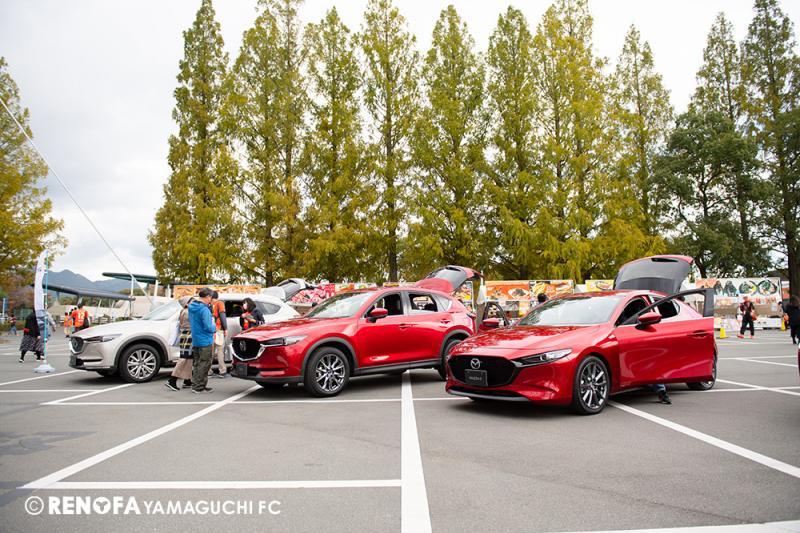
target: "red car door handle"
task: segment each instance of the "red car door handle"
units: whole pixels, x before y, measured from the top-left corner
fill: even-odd
[[[403,323],[399,324],[399,326],[400,329],[406,329],[413,326],[413,324],[407,323]]]
[[[446,319],[442,319],[439,321],[443,324],[448,324],[452,321],[449,319],[448,319],[444,318]]]
[[[704,338],[708,336],[708,333],[704,331],[696,331],[690,334],[690,336],[694,338]]]

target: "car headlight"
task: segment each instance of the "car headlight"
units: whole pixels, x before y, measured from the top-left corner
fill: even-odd
[[[286,346],[298,343],[299,342],[307,337],[306,335],[300,335],[296,336],[290,336],[278,338],[269,339],[260,343],[264,346]]]
[[[109,334],[111,335],[106,335],[91,337],[84,340],[86,342],[101,343],[110,341],[117,338],[121,336],[121,334]]]
[[[564,357],[571,353],[571,349],[559,349],[525,357],[515,360],[524,366],[528,366],[541,364],[551,362]]]

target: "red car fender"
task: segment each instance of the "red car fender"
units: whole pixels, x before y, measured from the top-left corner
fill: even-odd
[[[311,354],[318,348],[325,345],[338,345],[337,347],[344,350],[346,355],[350,355],[351,373],[358,368],[358,359],[356,350],[350,339],[342,335],[331,334],[315,341],[304,349],[302,361],[302,365],[300,369],[300,376],[304,376],[308,360]]]

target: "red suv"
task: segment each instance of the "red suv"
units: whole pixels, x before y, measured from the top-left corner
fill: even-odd
[[[343,293],[328,299],[310,311],[305,317],[267,325],[243,332],[233,338],[234,360],[233,376],[255,381],[265,388],[278,388],[287,383],[302,383],[311,394],[321,397],[336,395],[345,388],[351,376],[384,373],[399,373],[412,368],[436,368],[444,379],[444,355],[455,345],[475,332],[475,316],[451,294],[466,280],[480,278],[479,272],[456,266],[447,266],[437,270],[413,286],[405,287],[387,287]]]

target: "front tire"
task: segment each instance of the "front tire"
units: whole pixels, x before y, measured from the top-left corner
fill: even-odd
[[[449,339],[445,345],[441,355],[441,362],[437,369],[440,377],[443,381],[447,379],[446,364],[446,356],[454,346],[462,342],[462,339],[454,338],[456,339]]]
[[[348,358],[340,349],[333,347],[323,347],[316,350],[309,359],[304,378],[304,385],[311,394],[317,397],[330,397],[338,394],[348,385],[350,374],[350,364]]]
[[[717,374],[717,359],[715,356],[712,371],[712,378],[710,381],[698,382],[690,382],[686,383],[689,389],[696,391],[706,391],[712,389],[715,385]]]
[[[588,356],[581,361],[576,370],[574,378],[572,408],[574,412],[583,415],[592,415],[601,412],[607,403],[610,391],[610,374],[604,362],[596,356]]]
[[[130,383],[143,383],[152,380],[159,372],[161,365],[161,360],[158,351],[153,347],[147,344],[136,344],[127,348],[120,357],[118,367],[120,375],[124,380]]]

